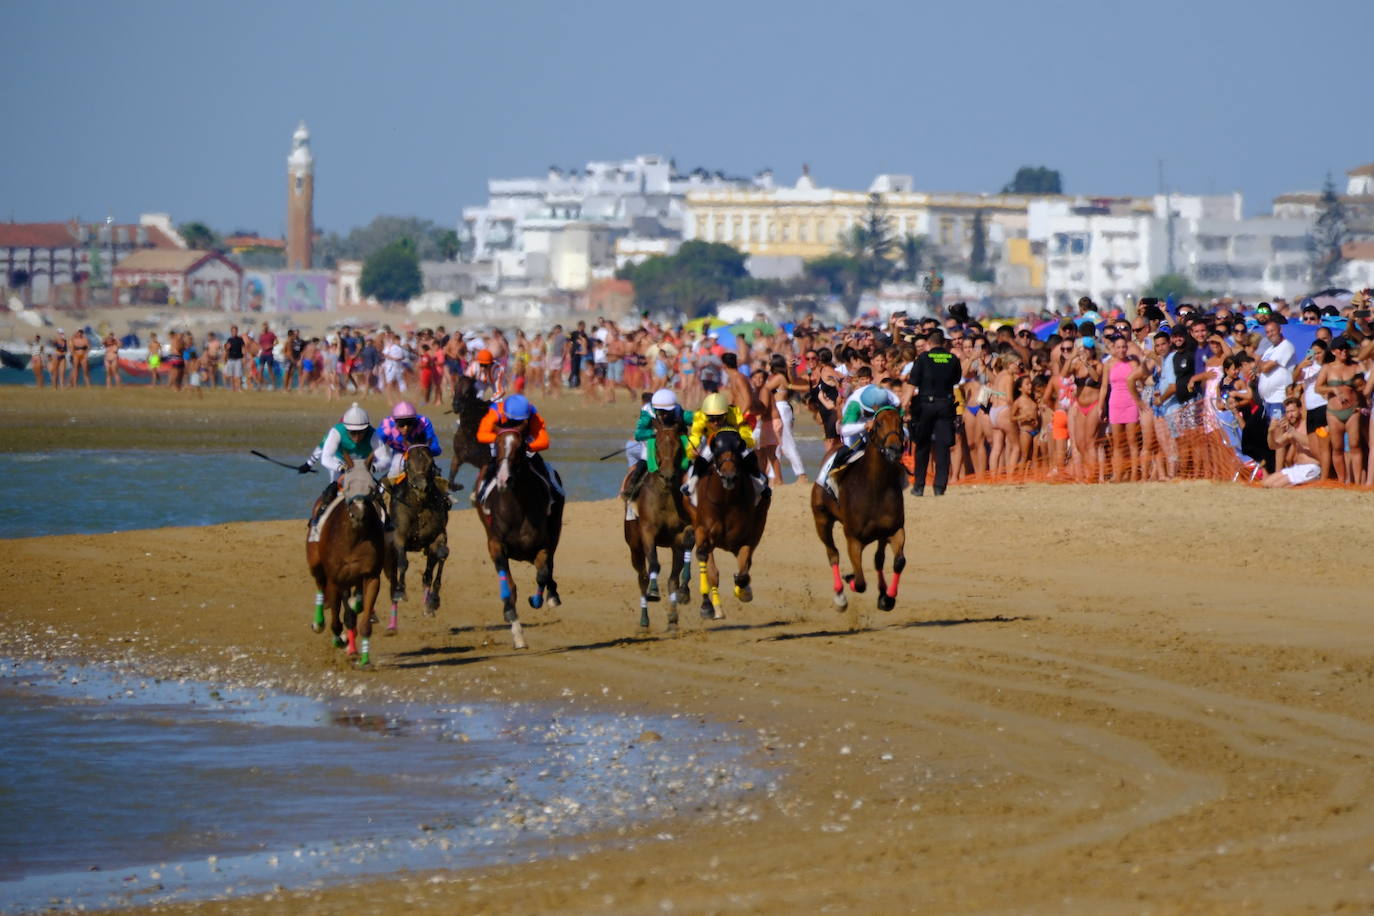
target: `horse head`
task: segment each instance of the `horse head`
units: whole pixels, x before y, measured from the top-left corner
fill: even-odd
[[[452,398],[452,411],[456,414],[460,414],[464,405],[476,400],[475,390],[476,382],[472,377],[462,374],[455,379]]]
[[[894,407],[882,407],[876,412],[871,425],[870,441],[875,445],[883,458],[891,463],[899,462],[904,445],[904,435],[900,412]]]
[[[680,471],[685,451],[682,438],[686,431],[679,422],[665,423],[655,419],[654,428],[656,454],[659,466],[659,473],[670,481],[676,478]]]
[[[715,471],[720,477],[723,485],[727,490],[733,488],[740,474],[745,447],[742,437],[734,430],[727,429],[717,433],[711,440],[712,464]]]
[[[353,461],[351,456],[344,456],[343,470],[338,481],[339,492],[344,498],[351,524],[356,528],[362,525],[369,507],[377,497],[375,482],[368,470],[366,464]]]
[[[495,460],[497,464],[495,482],[497,489],[504,489],[514,473],[526,460],[526,452],[523,431],[517,428],[505,428],[498,431],[495,446]]]
[[[406,482],[410,488],[422,497],[426,496],[433,483],[435,468],[433,457],[427,444],[412,444],[405,451],[405,464]]]

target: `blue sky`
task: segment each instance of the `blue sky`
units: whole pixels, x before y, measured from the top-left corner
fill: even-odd
[[[793,181],[805,161],[820,184],[863,189],[878,172],[912,173],[920,190],[997,190],[1024,163],[1059,168],[1071,193],[1154,193],[1162,156],[1169,185],[1182,192],[1244,191],[1252,213],[1284,190],[1318,188],[1328,170],[1342,183],[1345,169],[1374,160],[1367,40],[1374,31],[1374,3],[1363,0],[1192,2],[916,3],[699,2],[671,6],[646,2],[361,3],[45,2],[8,4],[5,54],[0,56],[5,151],[0,169],[0,220],[131,219],[148,210],[276,235],[284,230],[285,157],[298,119],[309,123],[316,157],[316,224],[343,231],[381,214],[417,215],[452,225],[464,205],[484,201],[486,178],[542,175],[547,167],[654,152],[672,155],[683,170],[699,165],[745,175],[770,166],[780,180]]]

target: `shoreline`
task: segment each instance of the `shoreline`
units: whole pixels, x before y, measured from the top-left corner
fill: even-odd
[[[806,488],[781,487],[755,565],[755,603],[725,602],[726,620],[705,627],[689,605],[682,636],[662,635],[664,604],[651,605],[652,632],[637,634],[637,599],[614,501],[571,503],[558,569],[564,607],[521,614],[532,649],[511,650],[478,524],[466,515],[450,526],[451,557],[437,618],[403,604],[400,636],[372,640],[378,671],[359,673],[307,627],[310,597],[297,522],[267,522],[9,540],[3,620],[15,640],[38,653],[75,647],[84,655],[145,658],[223,681],[298,683],[326,693],[399,691],[433,700],[558,701],[719,720],[756,735],[758,759],[787,766],[780,791],[723,824],[698,824],[692,814],[627,832],[624,843],[513,865],[417,876],[405,873],[344,887],[158,907],[157,912],[281,914],[378,910],[517,912],[606,911],[1022,910],[1093,911],[1124,905],[1200,912],[1373,905],[1374,808],[1365,754],[1374,731],[1374,636],[1363,623],[1363,589],[1343,576],[1363,563],[1358,538],[1337,537],[1319,554],[1241,555],[1231,567],[1201,565],[1196,543],[1159,537],[1210,516],[1243,527],[1280,514],[1297,536],[1319,530],[1308,518],[1363,518],[1363,494],[1328,490],[1291,494],[1200,483],[1127,487],[965,486],[940,499],[908,500],[908,568],[895,612],[874,611],[871,595],[851,596],[852,620],[831,610],[824,555],[811,527]],[[977,548],[950,549],[947,532],[966,532]],[[533,573],[517,568],[517,586],[527,593]]]

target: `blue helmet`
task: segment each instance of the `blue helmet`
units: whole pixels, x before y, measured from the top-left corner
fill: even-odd
[[[525,396],[518,394],[512,394],[503,400],[503,410],[507,418],[517,421],[522,421],[530,417],[534,411],[533,406]]]
[[[891,402],[887,391],[874,385],[869,385],[863,389],[859,399],[861,406],[868,410],[875,411],[885,406],[889,406]]]

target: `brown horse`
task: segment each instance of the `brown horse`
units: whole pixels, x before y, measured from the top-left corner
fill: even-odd
[[[734,593],[739,600],[746,603],[752,600],[750,570],[753,554],[763,534],[771,499],[771,491],[766,491],[756,507],[752,480],[744,469],[745,443],[736,431],[727,429],[715,434],[711,441],[711,469],[696,483],[696,504],[687,506],[694,532],[696,555],[699,563],[702,597],[701,614],[703,618],[723,619],[719,590],[719,572],[714,557],[715,549],[723,549],[735,554],[739,569],[734,578]]]
[[[812,487],[811,504],[816,530],[826,550],[833,576],[834,602],[838,611],[847,608],[844,581],[857,593],[865,592],[866,586],[862,565],[862,551],[870,543],[878,541],[875,558],[879,592],[877,605],[880,610],[890,611],[895,605],[900,577],[904,567],[904,516],[903,493],[906,475],[901,460],[904,441],[900,412],[891,406],[878,409],[872,421],[863,456],[842,470],[838,499],[818,482]],[[839,565],[840,557],[833,535],[833,525],[838,521],[842,524],[853,572],[842,579]],[[893,575],[889,585],[884,576],[885,550],[889,545],[893,552]]]
[[[624,533],[632,564],[637,574],[640,593],[640,628],[649,629],[648,602],[660,600],[659,583],[660,565],[656,548],[668,547],[672,555],[667,628],[670,632],[678,628],[678,604],[690,601],[690,563],[693,535],[680,486],[686,451],[684,436],[686,431],[680,423],[662,424],[656,420],[654,424],[657,470],[646,473],[632,502],[634,518],[627,518],[624,523]]]
[[[448,478],[451,488],[456,490],[461,488],[457,481],[458,470],[466,463],[477,468],[479,478],[483,468],[490,460],[491,454],[489,446],[478,443],[476,433],[482,419],[489,410],[491,402],[477,396],[475,379],[462,374],[455,381],[451,409],[458,419],[453,438],[450,471]]]
[[[328,606],[335,647],[347,646],[349,657],[357,656],[359,666],[368,665],[373,613],[383,571],[391,573],[384,528],[375,483],[364,463],[354,463],[350,457],[344,455],[344,469],[338,482],[343,504],[335,508],[321,524],[317,540],[307,540],[306,555],[308,567],[317,584],[316,603],[312,628],[316,633],[324,630],[324,608]],[[341,622],[340,604],[346,604]],[[342,637],[346,625],[347,640]]]
[[[448,496],[428,446],[423,444],[412,444],[405,450],[405,478],[393,489],[391,505],[393,527],[392,546],[395,556],[396,575],[392,585],[392,615],[388,633],[395,633],[397,619],[396,604],[406,597],[407,552],[424,551],[426,561],[423,577],[425,614],[433,616],[440,605],[440,592],[444,564],[448,554],[446,528],[450,504]]]
[[[507,429],[498,433],[495,448],[496,467],[489,490],[478,503],[478,513],[486,532],[490,556],[497,571],[505,621],[510,624],[514,647],[523,650],[526,645],[516,609],[517,590],[509,569],[510,560],[533,563],[536,569],[537,592],[528,599],[531,607],[537,609],[543,605],[546,593],[551,606],[562,604],[554,577],[554,557],[561,533],[564,499],[563,493],[552,489],[530,465],[521,430]]]

